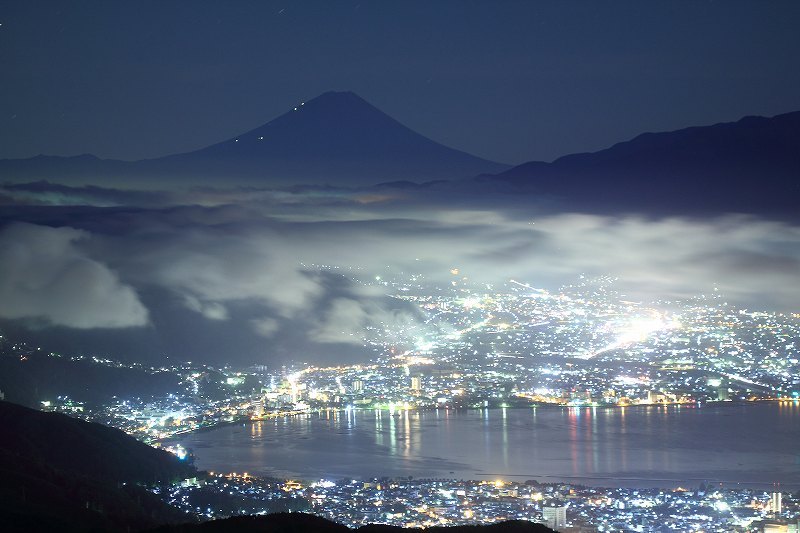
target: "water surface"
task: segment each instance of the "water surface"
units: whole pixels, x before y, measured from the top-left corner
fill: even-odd
[[[326,412],[223,427],[184,436],[178,441],[195,452],[197,466],[201,469],[309,479],[327,479],[412,476],[416,478],[441,477],[471,479],[497,478],[522,480],[567,481],[609,486],[695,486],[702,481],[769,487],[778,481],[784,488],[800,488],[800,404],[767,402],[740,404],[715,404],[698,407],[674,406],[640,406],[621,408],[573,408],[543,407],[524,409],[405,411],[370,411]]]

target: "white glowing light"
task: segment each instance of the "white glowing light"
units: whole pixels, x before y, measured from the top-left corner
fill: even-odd
[[[418,338],[416,344],[415,349],[422,352],[426,352],[436,347],[436,343],[431,341],[426,340],[422,338]]]
[[[659,316],[654,317],[632,319],[622,330],[617,339],[617,344],[622,345],[644,341],[654,333],[675,328],[673,323],[665,320]]]
[[[659,313],[653,312],[649,317],[635,317],[628,320],[619,325],[609,324],[603,328],[607,330],[610,329],[618,334],[616,339],[601,349],[579,356],[584,359],[590,359],[595,356],[602,353],[624,347],[632,344],[646,341],[654,334],[660,332],[680,328],[680,323],[674,318],[668,318]]]
[[[467,309],[475,308],[479,308],[482,306],[480,298],[476,297],[468,297],[470,298],[465,298],[462,302],[463,307]]]

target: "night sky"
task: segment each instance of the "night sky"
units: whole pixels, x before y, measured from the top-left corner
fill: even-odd
[[[571,152],[601,149],[645,131],[660,131],[737,119],[746,115],[774,115],[800,109],[800,30],[800,2],[640,2],[630,2],[399,2],[332,1],[310,2],[122,2],[4,1],[0,7],[0,158],[29,157],[40,153],[64,155],[91,153],[108,158],[137,159],[196,149],[258,126],[303,101],[329,90],[351,90],[418,132],[447,145],[505,163],[552,159]]]

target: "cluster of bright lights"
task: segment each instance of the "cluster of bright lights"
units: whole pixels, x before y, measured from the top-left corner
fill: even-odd
[[[482,303],[481,298],[473,296],[464,299],[461,301],[462,305],[465,309],[480,308],[482,307]]]
[[[642,342],[646,340],[654,333],[670,330],[678,328],[680,325],[675,319],[669,319],[657,313],[650,317],[637,317],[630,320],[620,329],[616,342],[620,346],[638,342]]]
[[[437,346],[437,343],[423,338],[418,338],[416,343],[415,350],[422,352],[427,352],[431,350]]]
[[[174,446],[165,447],[164,449],[169,452],[174,454],[179,460],[185,460],[188,455],[188,451],[184,447],[179,444],[177,444]]]
[[[601,330],[613,332],[616,336],[615,340],[600,349],[585,353],[581,358],[590,359],[603,353],[646,341],[657,333],[681,328],[680,322],[675,317],[668,317],[664,314],[653,311],[650,316],[631,318],[618,324],[605,324]]]

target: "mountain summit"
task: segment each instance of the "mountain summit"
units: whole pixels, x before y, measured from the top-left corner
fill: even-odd
[[[409,129],[351,92],[327,92],[311,100],[299,104],[284,114],[257,128],[216,144],[191,152],[135,162],[100,160],[91,157],[69,158],[38,157],[25,160],[0,160],[0,179],[32,178],[59,181],[80,179],[96,183],[99,177],[133,178],[140,182],[154,181],[217,185],[240,184],[263,185],[318,184],[361,186],[396,180],[425,181],[464,178],[483,173],[500,172],[510,167],[441,145]]]
[[[442,146],[416,133],[376,108],[352,92],[327,92],[312,100],[305,102],[262,126],[234,138],[185,155],[211,157],[254,157],[289,160],[301,157],[313,157],[340,161],[366,158],[376,160],[392,159],[402,156],[411,156],[415,159],[444,157],[455,158],[460,157],[473,164],[479,163],[478,159]]]
[[[196,151],[145,162],[157,168],[166,165],[168,169],[187,177],[214,174],[261,178],[274,183],[322,183],[352,185],[369,185],[384,181],[405,180],[422,181],[468,177],[487,169],[504,169],[508,167],[443,146],[411,130],[351,92],[327,92],[312,100],[301,103],[286,113],[257,128],[227,140]]]

